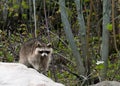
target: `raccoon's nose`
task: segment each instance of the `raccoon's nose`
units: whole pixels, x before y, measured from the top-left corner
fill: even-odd
[[[49,55],[46,53],[42,53],[41,56],[44,56],[42,57]]]

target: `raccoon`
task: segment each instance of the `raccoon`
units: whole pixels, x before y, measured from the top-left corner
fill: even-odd
[[[46,72],[48,69],[49,65],[51,61],[51,57],[53,50],[50,43],[46,44],[37,39],[33,39],[29,40],[23,44],[20,50],[19,55],[19,63],[21,63],[29,67],[31,67],[35,69],[40,72]]]

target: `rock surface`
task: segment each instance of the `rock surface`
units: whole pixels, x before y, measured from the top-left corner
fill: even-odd
[[[114,81],[103,81],[94,85],[89,85],[92,86],[120,86],[120,82]]]
[[[21,64],[17,63],[2,63],[1,61],[0,66],[0,86],[64,86],[63,84],[57,83],[52,80],[44,75],[39,73],[35,70],[31,68],[27,68],[27,67]]]

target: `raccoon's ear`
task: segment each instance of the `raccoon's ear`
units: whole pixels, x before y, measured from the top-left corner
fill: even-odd
[[[53,46],[51,45],[53,44],[49,43],[48,42],[47,47],[51,48]]]
[[[41,47],[42,45],[40,42],[36,41],[35,43],[37,47]]]
[[[42,44],[40,43],[37,44],[38,47],[42,47]]]

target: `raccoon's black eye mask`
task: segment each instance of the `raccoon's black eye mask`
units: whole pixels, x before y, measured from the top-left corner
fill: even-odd
[[[40,54],[45,53],[49,54],[51,52],[49,51],[39,51]]]

